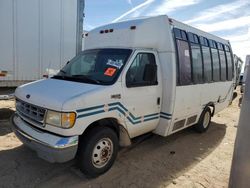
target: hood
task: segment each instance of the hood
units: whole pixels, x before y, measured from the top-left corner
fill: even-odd
[[[64,103],[74,98],[88,93],[99,89],[104,87],[105,86],[75,82],[62,80],[52,79],[44,79],[46,80],[41,80],[37,81],[27,84],[21,86],[16,89],[15,94],[16,97],[26,102],[52,110],[61,111]]]

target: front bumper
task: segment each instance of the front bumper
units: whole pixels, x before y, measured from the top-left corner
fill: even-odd
[[[11,119],[12,123],[12,129],[13,131],[16,135],[23,143],[36,152],[39,157],[45,160],[53,163],[54,162],[65,162],[70,160],[74,158],[76,154],[78,145],[78,136],[65,137],[56,135],[46,132],[43,131],[31,126],[20,118],[17,114],[14,114]]]

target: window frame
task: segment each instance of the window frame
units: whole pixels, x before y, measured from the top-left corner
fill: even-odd
[[[177,27],[173,26],[172,29],[172,34],[174,42],[175,49],[176,63],[176,86],[185,86],[199,84],[218,82],[232,81],[234,77],[234,69],[234,64],[232,52],[230,45],[231,44],[225,43],[225,44],[205,37],[191,32],[186,31]],[[190,83],[186,84],[181,84],[179,54],[177,40],[187,42],[188,45],[190,62],[191,73],[190,77],[191,77]],[[202,82],[195,82],[194,80],[194,76],[192,50],[191,46],[192,44],[199,45],[200,49],[202,64]],[[209,51],[211,66],[211,80],[209,81],[205,80],[205,73],[204,60],[203,47],[207,47]],[[225,58],[226,70],[226,80],[222,79],[222,72],[220,52],[222,51],[223,53]],[[219,69],[218,70],[219,74],[218,76],[218,80],[214,80],[215,73],[214,70],[214,61],[213,54],[217,54],[218,60]],[[231,79],[229,79],[228,64],[228,54],[226,53],[230,54],[232,69]],[[214,52],[212,54],[212,51],[216,51]]]
[[[184,30],[180,29],[176,27],[173,27],[172,31],[173,35],[173,37],[176,53],[176,63],[177,61],[176,65],[177,69],[176,80],[177,81],[176,85],[179,86],[185,86],[192,85],[194,84],[193,79],[193,73],[192,60],[192,56],[190,43],[188,39],[187,32]],[[180,66],[179,57],[179,53],[177,45],[177,40],[178,40],[182,41],[187,42],[189,51],[190,65],[191,71],[191,75],[190,75],[191,77],[190,84],[181,84],[180,77]],[[181,38],[176,36],[176,32],[174,31],[179,31],[180,33]],[[183,37],[182,33],[185,33],[185,37]]]
[[[235,65],[234,64],[232,51],[230,47],[230,45],[226,44],[224,44],[224,47],[226,59],[227,65],[228,65],[228,60],[227,53],[229,53],[231,58],[231,67],[232,65],[231,69],[232,73],[231,75],[231,79],[228,79],[228,66],[227,67],[227,79],[228,81],[232,81],[235,75],[233,74],[235,74],[234,71],[235,66],[234,68]]]
[[[159,79],[158,76],[159,75],[158,70],[158,66],[159,68],[157,61],[156,54],[154,52],[144,51],[138,51],[138,52],[134,54],[130,61],[131,61],[131,62],[126,70],[125,75],[125,84],[127,88],[145,87],[148,86],[155,86],[159,84],[158,79]],[[135,59],[140,54],[152,54],[154,57],[156,67],[157,65],[156,76],[156,82],[154,83],[145,83],[129,84],[127,81],[127,75],[129,70],[133,64],[133,63]]]
[[[211,39],[208,39],[211,52],[212,63],[214,64],[213,58],[212,55],[212,49],[216,49],[218,57],[219,63],[219,81],[214,81],[214,68],[213,71],[213,82],[220,82],[221,80],[221,65],[219,52],[217,44],[217,42]]]
[[[203,36],[199,36],[200,43],[201,47],[203,62],[203,75],[204,83],[212,83],[214,82],[213,77],[213,60],[211,50],[209,43],[209,39],[207,39],[207,38]],[[206,81],[205,78],[205,73],[204,73],[205,71],[204,60],[203,47],[207,47],[209,52],[210,57],[211,73],[211,79],[210,81]]]
[[[226,75],[224,76],[226,76],[225,80],[222,80],[222,74],[221,73],[223,72],[220,72],[221,76],[221,79],[219,80],[223,81],[223,82],[228,80],[228,68],[226,55],[225,51],[224,44],[223,44],[219,42],[217,42],[218,49],[220,61],[220,65],[222,66],[221,63],[221,58],[220,53],[221,51],[224,55],[226,67]],[[220,69],[220,71],[222,71],[222,67]]]
[[[194,84],[201,84],[205,83],[204,80],[204,62],[203,55],[201,47],[200,38],[198,35],[191,32],[188,32],[187,35],[188,36],[188,40],[191,56],[190,55],[191,59],[190,58],[191,62],[191,64],[192,82]],[[192,49],[191,45],[193,44],[199,46],[201,56],[201,60],[202,76],[202,81],[200,82],[196,82],[194,79],[193,58],[192,53]],[[194,38],[192,42],[190,37]]]

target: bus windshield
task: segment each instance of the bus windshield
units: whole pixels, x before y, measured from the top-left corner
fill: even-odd
[[[60,79],[79,82],[96,84],[105,85],[112,85],[116,81],[120,74],[128,59],[132,52],[132,50],[128,49],[96,49],[84,51],[75,57],[71,60],[61,69],[59,73],[51,78],[56,79]]]

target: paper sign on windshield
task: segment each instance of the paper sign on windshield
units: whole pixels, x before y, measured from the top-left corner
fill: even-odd
[[[116,68],[112,68],[110,67],[108,68],[107,68],[104,74],[104,75],[112,77],[110,76],[113,76],[117,69]]]
[[[123,64],[122,60],[114,60],[108,59],[108,62],[105,64],[113,66],[119,69],[123,66]]]

